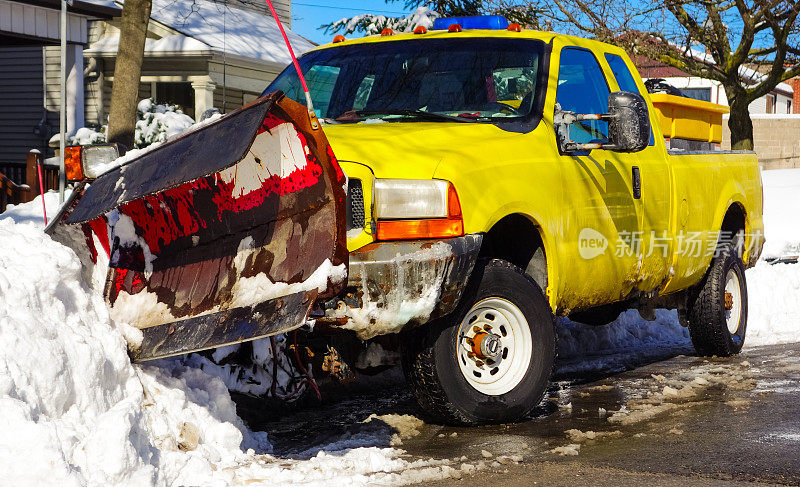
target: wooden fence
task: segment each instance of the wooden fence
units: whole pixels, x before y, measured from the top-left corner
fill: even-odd
[[[4,212],[7,205],[28,202],[32,200],[41,193],[38,177],[37,163],[42,164],[42,180],[45,191],[58,189],[59,168],[57,164],[48,164],[43,162],[41,152],[32,149],[28,154],[26,162],[22,163],[13,162],[9,163],[0,162],[0,213]]]

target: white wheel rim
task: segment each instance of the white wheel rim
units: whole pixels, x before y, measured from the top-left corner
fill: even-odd
[[[532,359],[532,338],[529,325],[522,311],[510,301],[500,298],[487,298],[476,303],[468,312],[460,324],[457,335],[457,360],[463,376],[474,389],[484,394],[495,396],[504,394],[512,390],[521,382],[528,370]],[[478,343],[475,337],[491,341],[500,341],[496,357],[483,357],[475,354],[473,344]],[[486,334],[493,335],[490,339]]]
[[[738,330],[740,324],[742,304],[741,295],[741,288],[738,276],[734,270],[729,270],[726,277],[725,290],[723,300],[727,300],[729,295],[731,298],[730,307],[726,306],[725,316],[728,329],[731,334],[735,334]]]

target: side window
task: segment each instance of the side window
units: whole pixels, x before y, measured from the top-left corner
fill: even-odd
[[[633,76],[622,58],[617,55],[607,53],[605,56],[608,63],[612,71],[621,90],[628,91],[636,93],[640,93]]]
[[[567,47],[561,50],[556,100],[562,110],[588,114],[601,114],[607,112],[607,104],[610,91],[607,83],[599,64],[591,52],[580,48]],[[608,122],[596,120],[575,123],[570,126],[570,138],[577,143],[586,143],[607,140],[608,136]]]
[[[621,90],[642,94],[639,89],[632,74],[628,68],[624,60],[620,56],[608,53],[604,55],[610,67]],[[654,145],[654,135],[651,128],[650,140],[649,145]]]

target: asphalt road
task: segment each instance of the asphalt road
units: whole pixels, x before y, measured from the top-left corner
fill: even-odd
[[[469,428],[447,427],[424,422],[399,435],[391,420],[363,422],[370,414],[423,417],[399,376],[385,378],[327,398],[326,405],[294,411],[274,410],[266,415],[262,405],[256,412],[240,402],[240,412],[253,428],[267,430],[279,456],[306,457],[335,443],[341,446],[398,446],[407,452],[409,459],[448,459],[454,467],[465,472],[460,478],[426,484],[435,486],[624,485],[735,485],[754,482],[774,484],[800,485],[800,343],[748,349],[740,355],[729,359],[707,359],[689,355],[687,347],[654,351],[649,361],[620,359],[627,370],[600,368],[556,376],[545,401],[526,421],[515,424]]]
[[[520,444],[525,443],[522,463],[487,469],[461,479],[429,484],[434,486],[467,485],[527,486],[532,485],[735,485],[754,482],[775,484],[800,485],[800,343],[751,349],[732,359],[705,359],[689,356],[680,356],[641,367],[597,381],[568,388],[568,397],[559,397],[558,402],[572,402],[572,411],[561,408],[558,412],[505,428],[501,435],[483,434],[479,431],[459,430],[459,449],[471,444],[500,454],[507,454],[503,438],[517,438]],[[598,415],[598,408],[616,411],[625,403],[630,411],[649,400],[653,407],[666,405],[661,412],[637,421],[614,423]],[[572,428],[612,434],[582,442],[577,456],[563,456],[548,452],[556,447],[576,443],[566,432]],[[663,393],[664,387],[698,384],[692,395]],[[408,447],[409,451],[447,448],[430,438]],[[627,418],[639,419],[632,412]]]

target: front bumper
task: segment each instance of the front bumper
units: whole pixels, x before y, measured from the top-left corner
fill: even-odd
[[[409,326],[416,326],[452,312],[458,303],[477,259],[482,240],[482,234],[472,234],[451,239],[385,242],[373,243],[350,253],[348,283],[344,291],[335,299],[327,302],[324,315],[319,321],[355,331],[363,340],[379,335],[396,333]]]

